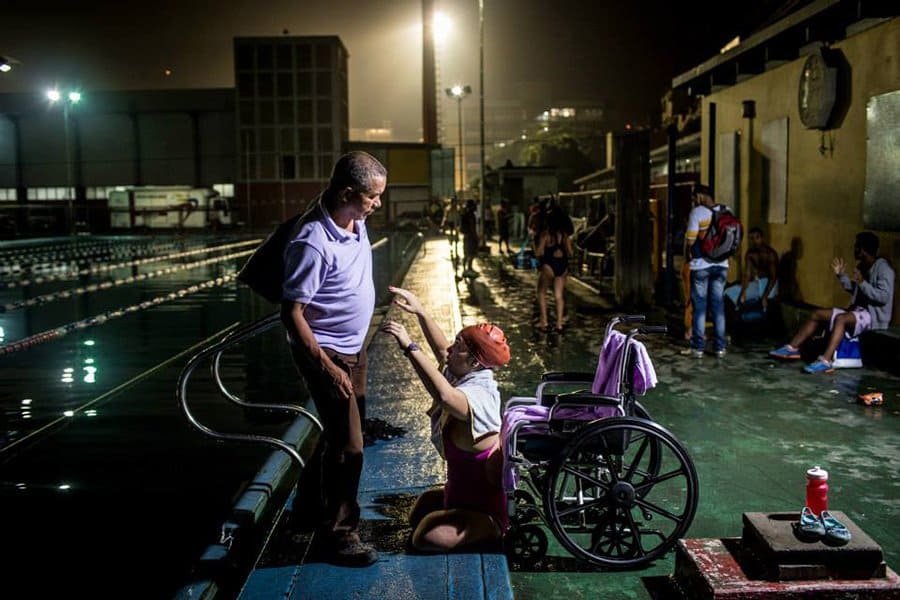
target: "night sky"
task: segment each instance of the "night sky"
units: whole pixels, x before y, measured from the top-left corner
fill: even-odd
[[[283,0],[159,1],[137,4],[119,1],[10,1],[5,2],[0,17],[0,53],[23,62],[15,71],[0,75],[0,92],[38,92],[54,84],[79,86],[88,98],[91,90],[233,87],[232,38],[236,36],[281,35],[286,28],[290,35],[339,35],[350,53],[350,127],[377,127],[390,123],[397,141],[417,141],[421,135],[421,6],[418,0]],[[487,101],[527,98],[530,104],[546,106],[572,101],[602,103],[615,118],[640,123],[648,121],[672,77],[715,55],[729,39],[760,24],[786,0],[743,2],[655,0],[485,0],[485,94]],[[468,82],[478,94],[478,0],[435,0],[436,8],[448,16],[453,26],[438,52],[440,86]]]

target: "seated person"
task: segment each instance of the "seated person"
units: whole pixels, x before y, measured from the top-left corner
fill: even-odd
[[[845,332],[853,339],[868,329],[885,329],[890,325],[892,310],[895,273],[888,260],[877,256],[879,241],[873,232],[862,232],[857,234],[854,249],[854,257],[858,261],[851,280],[845,272],[843,258],[833,258],[832,269],[845,290],[851,293],[851,303],[847,310],[837,308],[816,310],[788,344],[769,352],[770,356],[785,359],[800,359],[799,346],[814,334],[821,323],[828,323],[831,334],[824,353],[803,369],[809,373],[833,372],[832,360]]]
[[[442,368],[438,369],[412,340],[403,324],[388,320],[380,330],[393,335],[434,401],[427,412],[431,419],[432,441],[439,453],[447,462],[447,481],[442,489],[429,490],[419,497],[409,516],[413,531],[411,544],[418,551],[436,553],[476,548],[499,543],[508,525],[506,498],[501,485],[502,459],[499,443],[501,423],[501,399],[492,369],[505,366],[511,357],[504,333],[496,326],[485,323],[463,328],[451,344],[439,327],[425,311],[419,299],[407,290],[390,286],[390,291],[395,294],[394,304],[417,317],[424,336]]]
[[[765,243],[763,232],[759,227],[754,227],[749,232],[749,238],[750,246],[745,255],[740,286],[736,283],[728,286],[724,292],[725,297],[729,299],[734,309],[738,311],[741,320],[750,320],[761,318],[768,308],[768,301],[776,297],[778,292],[778,254],[772,247]]]

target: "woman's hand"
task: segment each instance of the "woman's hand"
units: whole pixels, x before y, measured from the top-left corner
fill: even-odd
[[[406,350],[406,349],[412,341],[405,327],[401,324],[394,321],[388,321],[380,327],[382,332],[387,333],[393,336],[402,350]]]
[[[424,308],[417,296],[411,292],[405,289],[393,286],[389,286],[389,291],[396,295],[392,303],[397,306],[410,313],[418,316],[424,314]]]

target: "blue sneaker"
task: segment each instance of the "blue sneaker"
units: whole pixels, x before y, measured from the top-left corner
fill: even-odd
[[[834,372],[834,368],[830,361],[826,361],[821,355],[816,361],[804,367],[804,371],[809,374],[822,373],[830,373]]]
[[[796,360],[802,358],[798,348],[797,350],[787,345],[782,346],[782,347],[772,350],[768,354],[772,357],[787,360]]]

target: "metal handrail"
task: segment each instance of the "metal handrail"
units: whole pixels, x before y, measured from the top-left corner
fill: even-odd
[[[414,236],[408,241],[404,247],[401,252],[401,256],[405,256],[407,252],[410,248],[415,242],[421,242],[424,238],[424,234],[421,232],[417,232],[415,236]]]
[[[191,375],[202,360],[214,356],[213,374],[221,391],[231,400],[242,406],[254,408],[265,408],[295,411],[308,417],[321,429],[321,423],[304,408],[292,405],[271,405],[249,404],[239,399],[225,389],[218,376],[217,367],[218,359],[223,351],[256,335],[275,326],[279,322],[280,316],[278,312],[247,325],[230,333],[221,341],[202,350],[191,358],[180,373],[177,384],[176,397],[183,412],[191,425],[207,435],[216,439],[266,444],[284,450],[301,468],[305,466],[305,462],[293,446],[278,438],[253,434],[222,433],[214,430],[200,423],[191,412],[187,400],[187,385]]]
[[[317,426],[320,432],[324,429],[320,420],[312,413],[302,406],[289,404],[274,404],[250,403],[233,394],[225,387],[220,375],[220,363],[222,354],[228,347],[224,347],[213,355],[211,366],[211,373],[217,386],[224,396],[234,403],[242,407],[256,409],[285,410],[295,412],[308,418]],[[252,337],[270,329],[280,324],[280,316],[277,312],[251,325]],[[223,344],[240,334],[242,330],[236,330],[225,336],[219,344]]]

